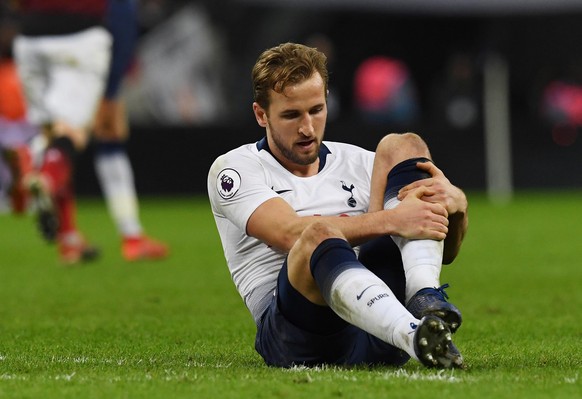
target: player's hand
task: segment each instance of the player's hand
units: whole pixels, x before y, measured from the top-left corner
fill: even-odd
[[[450,183],[442,171],[432,162],[418,162],[417,167],[429,173],[432,177],[416,181],[402,188],[399,192],[398,199],[402,201],[405,198],[414,190],[420,187],[425,187],[430,189],[427,193],[421,197],[422,200],[433,203],[438,203],[445,207],[445,208],[450,215],[460,212],[465,212],[467,208],[467,200],[465,194],[458,188]]]
[[[445,239],[448,232],[448,213],[444,206],[438,202],[431,202],[423,199],[437,195],[433,190],[425,186],[420,186],[416,188],[409,189],[399,205],[391,210],[394,223],[397,227],[398,235],[411,239],[428,239],[441,240]]]
[[[109,140],[120,141],[126,139],[129,131],[127,118],[124,104],[120,100],[114,99],[103,99],[99,105],[95,119],[94,130],[94,136],[99,139],[105,141]]]

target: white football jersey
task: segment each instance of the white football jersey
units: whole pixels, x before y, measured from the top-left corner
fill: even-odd
[[[370,185],[374,156],[373,152],[348,144],[324,141],[320,151],[320,171],[315,176],[299,177],[292,174],[275,159],[266,147],[266,138],[256,143],[244,145],[218,157],[211,167],[208,178],[208,190],[211,206],[222,244],[227,264],[237,289],[256,321],[265,309],[276,288],[277,275],[287,254],[272,248],[261,241],[246,234],[246,225],[251,214],[263,203],[271,198],[280,197],[289,203],[299,216],[325,215],[349,216],[361,214],[367,211],[369,204]]]

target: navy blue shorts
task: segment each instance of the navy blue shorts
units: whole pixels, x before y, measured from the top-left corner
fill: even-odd
[[[311,303],[297,292],[290,284],[287,277],[286,261],[280,272],[277,287],[277,294],[263,315],[258,325],[255,343],[255,348],[269,366],[288,367],[297,365],[312,366],[325,364],[342,365],[401,365],[409,361],[409,356],[399,349],[384,342],[362,330],[344,321],[329,308]],[[402,301],[404,297],[404,274],[399,250],[389,237],[383,237],[361,247],[360,261],[389,285],[397,297]]]

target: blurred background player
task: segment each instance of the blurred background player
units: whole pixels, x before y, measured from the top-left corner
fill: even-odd
[[[167,245],[145,236],[139,217],[139,209],[132,168],[125,146],[129,133],[128,123],[124,105],[118,96],[123,77],[131,61],[137,34],[137,6],[135,0],[109,0],[108,8],[105,20],[106,26],[113,36],[112,59],[104,95],[97,112],[93,131],[94,135],[95,155],[94,163],[96,172],[111,215],[122,238],[122,256],[129,261],[166,258],[168,252]]]
[[[134,4],[127,0],[88,0],[81,2],[70,0],[22,0],[18,3],[21,13],[21,33],[15,40],[14,51],[20,77],[26,94],[28,117],[31,122],[40,127],[48,145],[38,171],[25,176],[25,184],[32,195],[39,228],[44,238],[50,242],[57,241],[61,260],[65,263],[71,264],[96,258],[99,250],[87,243],[77,228],[73,180],[76,155],[86,148],[97,108],[102,98],[106,84],[110,85],[110,93],[115,94],[117,89],[114,76],[116,68],[124,69],[124,61],[113,60],[112,74],[109,74],[113,42],[118,41],[123,49],[134,40],[134,26],[127,20],[126,29],[114,29],[110,32],[105,26],[106,21],[115,27],[117,18],[123,18],[123,12],[134,9]],[[108,204],[124,237],[122,251],[125,258],[131,260],[161,258],[167,255],[167,247],[145,237],[137,220],[137,210],[131,168],[123,181],[132,186],[133,204],[130,195],[120,195],[122,185],[115,175],[120,173],[118,168],[102,168],[104,172],[98,173],[101,181],[112,177],[119,182],[112,184],[102,182]],[[96,130],[103,137],[109,133],[113,141],[120,141],[115,129],[108,129],[110,118],[123,119],[123,115],[108,113],[107,109],[113,99],[104,99],[99,114],[100,121]],[[124,198],[124,205],[115,205],[118,198]],[[134,219],[133,229],[127,228],[133,215]]]

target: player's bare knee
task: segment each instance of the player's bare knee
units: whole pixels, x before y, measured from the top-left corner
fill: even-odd
[[[345,239],[344,235],[342,234],[340,230],[333,226],[327,223],[323,222],[317,221],[308,226],[304,231],[302,235],[306,235],[305,239],[314,244],[314,247],[316,247],[322,242],[330,238],[340,238]]]
[[[327,239],[332,238],[340,238],[345,239],[345,237],[340,230],[324,222],[318,221],[311,224],[305,228],[300,237],[291,250],[292,252],[300,253],[309,258],[317,246]]]
[[[340,230],[324,222],[318,221],[311,224],[304,229],[300,237],[290,251],[288,257],[288,272],[290,281],[295,288],[311,301],[315,303],[321,304],[325,303],[314,280],[311,275],[310,266],[310,260],[314,252],[319,245],[326,240],[332,238],[337,238],[346,239]]]
[[[405,133],[392,133],[383,137],[379,143],[376,150],[376,154],[386,158],[392,166],[407,159],[422,157],[427,158],[431,158],[427,144],[418,134],[411,132]]]

